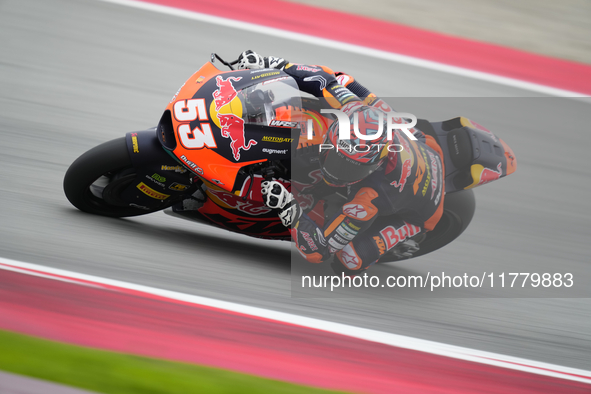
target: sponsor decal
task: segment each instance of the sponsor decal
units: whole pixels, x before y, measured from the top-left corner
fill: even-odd
[[[432,200],[435,194],[438,184],[438,162],[436,156],[432,152],[428,151],[427,151],[429,155],[431,161],[432,177],[431,185],[432,193],[430,199]],[[439,200],[441,191],[440,192],[436,200],[435,201],[436,206]]]
[[[178,173],[184,173],[187,171],[186,169],[179,165],[173,166],[166,165],[162,165],[161,168],[162,171],[174,171]]]
[[[345,245],[338,242],[335,238],[331,238],[330,240],[329,238],[328,244],[332,247],[331,250],[337,251],[343,249],[343,248]],[[335,252],[330,252],[333,253]]]
[[[249,215],[261,215],[266,214],[272,211],[272,209],[263,204],[256,201],[248,200],[244,200],[237,196],[227,192],[210,189],[209,188],[208,192],[211,196],[215,196],[219,201],[221,203],[225,204],[227,207],[236,209]],[[217,201],[216,204],[220,205]]]
[[[311,67],[303,65],[298,65],[296,70],[298,71],[302,71],[315,72],[321,71],[321,69],[319,68]]]
[[[149,210],[151,209],[145,206],[140,205],[133,203],[132,203],[127,204],[131,207],[132,207],[144,210]]]
[[[170,101],[170,103],[174,102],[176,99],[182,88],[184,87],[185,83],[183,83],[183,85],[179,88]]]
[[[399,189],[399,193],[400,191],[401,193],[404,188],[408,178],[410,175],[412,163],[410,158],[406,158],[408,159],[405,159],[402,165],[401,173],[400,177],[398,181],[394,181],[390,184],[392,185]]]
[[[351,232],[351,231],[347,229],[347,227],[342,224],[336,229],[336,233],[348,241],[352,241],[355,237],[357,234],[357,232]]]
[[[350,245],[346,245],[348,246],[341,251],[339,256],[342,263],[348,268],[354,270],[361,268],[362,263],[360,259]]]
[[[357,233],[361,228],[355,225],[349,221],[347,221],[347,226],[354,230]]]
[[[348,83],[351,78],[350,76],[345,74],[342,74],[336,77],[337,81],[339,84],[344,86]]]
[[[217,116],[220,121],[222,137],[231,139],[231,147],[234,159],[239,162],[240,156],[240,150],[248,150],[253,146],[258,144],[254,139],[249,140],[248,144],[245,143],[244,120],[233,114],[218,114]]]
[[[499,162],[496,170],[491,169],[484,167],[481,165],[472,165],[472,174],[474,182],[474,186],[470,186],[472,187],[482,185],[493,181],[499,179],[502,175],[502,162]]]
[[[139,153],[139,147],[138,142],[137,133],[132,133],[131,136],[132,143],[133,153]]]
[[[152,182],[153,182],[159,186],[163,188],[165,188],[165,184],[161,182],[160,182],[153,178],[148,175],[146,175],[146,178],[150,180]]]
[[[423,155],[416,154],[417,164],[417,166],[415,174],[415,181],[413,185],[413,191],[414,195],[416,195],[419,187],[419,185],[422,181],[424,176],[425,176],[427,166],[428,166]],[[421,151],[424,152],[424,151],[421,145]]]
[[[169,189],[177,191],[184,191],[190,188],[190,186],[181,184],[175,182],[169,186]]]
[[[188,158],[184,155],[181,155],[180,159],[189,167],[194,171],[201,175],[203,174],[203,169],[201,168],[191,161],[187,159]]]
[[[270,142],[279,143],[288,142],[290,143],[294,140],[291,138],[281,137],[267,136],[263,136],[262,139],[263,142]]]
[[[348,244],[349,241],[341,237],[337,234],[334,234],[333,236],[336,241],[344,245]]]
[[[389,250],[395,246],[400,242],[417,234],[421,231],[421,228],[417,226],[406,223],[402,227],[396,228],[392,226],[389,226],[380,231],[380,234],[384,240],[386,244],[387,250]]]
[[[348,204],[343,206],[343,211],[347,216],[352,217],[358,219],[363,219],[367,216],[367,212],[366,210],[362,205],[358,204]]]
[[[293,128],[298,126],[298,122],[287,121],[277,120],[272,120],[269,125],[269,126],[280,127],[286,127]]]
[[[274,154],[287,154],[288,150],[289,149],[280,150],[264,148],[262,150],[263,153]]]
[[[216,84],[219,88],[212,93],[215,104],[216,111],[219,111],[220,108],[229,103],[236,97],[237,93],[231,82],[239,82],[243,77],[229,77],[225,80],[220,76],[216,76]]]
[[[171,196],[169,195],[161,193],[160,193],[151,188],[142,182],[139,182],[141,183],[137,185],[137,188],[145,194],[152,198],[160,200],[164,200]]]
[[[345,87],[341,84],[333,85],[330,89],[332,94],[343,104],[344,104],[353,99],[357,98],[349,89]]]
[[[195,82],[199,84],[200,83],[205,79],[203,76],[200,76],[200,78],[199,76]]]
[[[317,247],[309,233],[302,231],[300,231],[300,235],[301,233],[303,237],[312,251],[314,251],[318,250],[318,247]]]
[[[218,113],[216,115],[219,122],[222,137],[231,139],[230,146],[235,160],[240,161],[240,150],[248,150],[258,143],[252,139],[246,145],[244,129],[244,120],[233,113]],[[229,77],[225,80],[220,76],[216,76],[216,83],[219,88],[212,93],[215,104],[216,111],[228,104],[237,96],[237,92],[233,86],[232,81],[236,82],[241,80],[243,77]],[[267,73],[252,78],[258,78],[271,73]]]
[[[398,130],[395,135],[403,148],[399,156],[400,162],[402,163],[401,168],[401,174],[398,181],[393,181],[391,184],[399,189],[399,192],[402,192],[406,184],[407,180],[410,175],[412,166],[414,162],[414,155],[411,149],[411,147],[408,141],[399,134]],[[390,163],[389,162],[385,173],[391,172],[394,168],[389,168]]]
[[[279,71],[273,71],[275,72],[270,72],[258,75],[251,77],[251,80],[255,80],[260,78],[264,78],[267,77],[281,74],[281,72]]]
[[[261,83],[264,85],[280,81],[290,78],[291,77],[285,76],[283,77],[276,78],[268,80],[267,80]]]
[[[422,191],[422,196],[426,196],[425,195],[428,189],[428,187],[431,182],[432,177],[431,166],[428,162],[429,161],[425,160],[426,170],[427,177],[426,178]],[[423,155],[426,160],[426,158],[425,149],[421,146],[420,148]]]
[[[379,251],[380,256],[384,255],[386,251],[386,246],[384,240],[379,236],[374,236],[373,239]]]

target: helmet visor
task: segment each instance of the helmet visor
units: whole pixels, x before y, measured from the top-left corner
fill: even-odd
[[[382,160],[371,163],[360,163],[348,157],[342,153],[332,149],[322,153],[320,157],[321,170],[326,181],[331,184],[336,185],[345,185],[354,183],[363,179],[375,171],[381,164]]]

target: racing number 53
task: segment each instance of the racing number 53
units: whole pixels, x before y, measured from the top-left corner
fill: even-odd
[[[205,99],[200,99],[180,100],[175,103],[173,107],[173,113],[176,120],[184,123],[179,125],[177,130],[179,139],[183,147],[187,149],[202,149],[203,147],[214,148],[218,147],[213,136],[211,126],[208,121],[207,112],[205,106]],[[201,122],[200,125],[191,130],[189,122],[196,120],[198,117]]]

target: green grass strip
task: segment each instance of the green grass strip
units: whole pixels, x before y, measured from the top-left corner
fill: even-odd
[[[203,393],[212,394],[241,393],[286,393],[327,394],[336,392],[267,379],[220,369],[100,350],[51,341],[0,330],[0,370],[41,379],[106,394],[182,394]]]

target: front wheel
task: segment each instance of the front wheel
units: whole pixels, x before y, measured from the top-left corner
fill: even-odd
[[[157,211],[168,207],[173,202],[165,203],[157,208],[149,210],[132,206],[120,198],[120,194],[133,182],[136,176],[128,151],[125,136],[102,144],[83,154],[71,164],[65,175],[63,184],[65,195],[72,204],[81,211],[104,216],[115,217],[124,217],[141,215]]]

